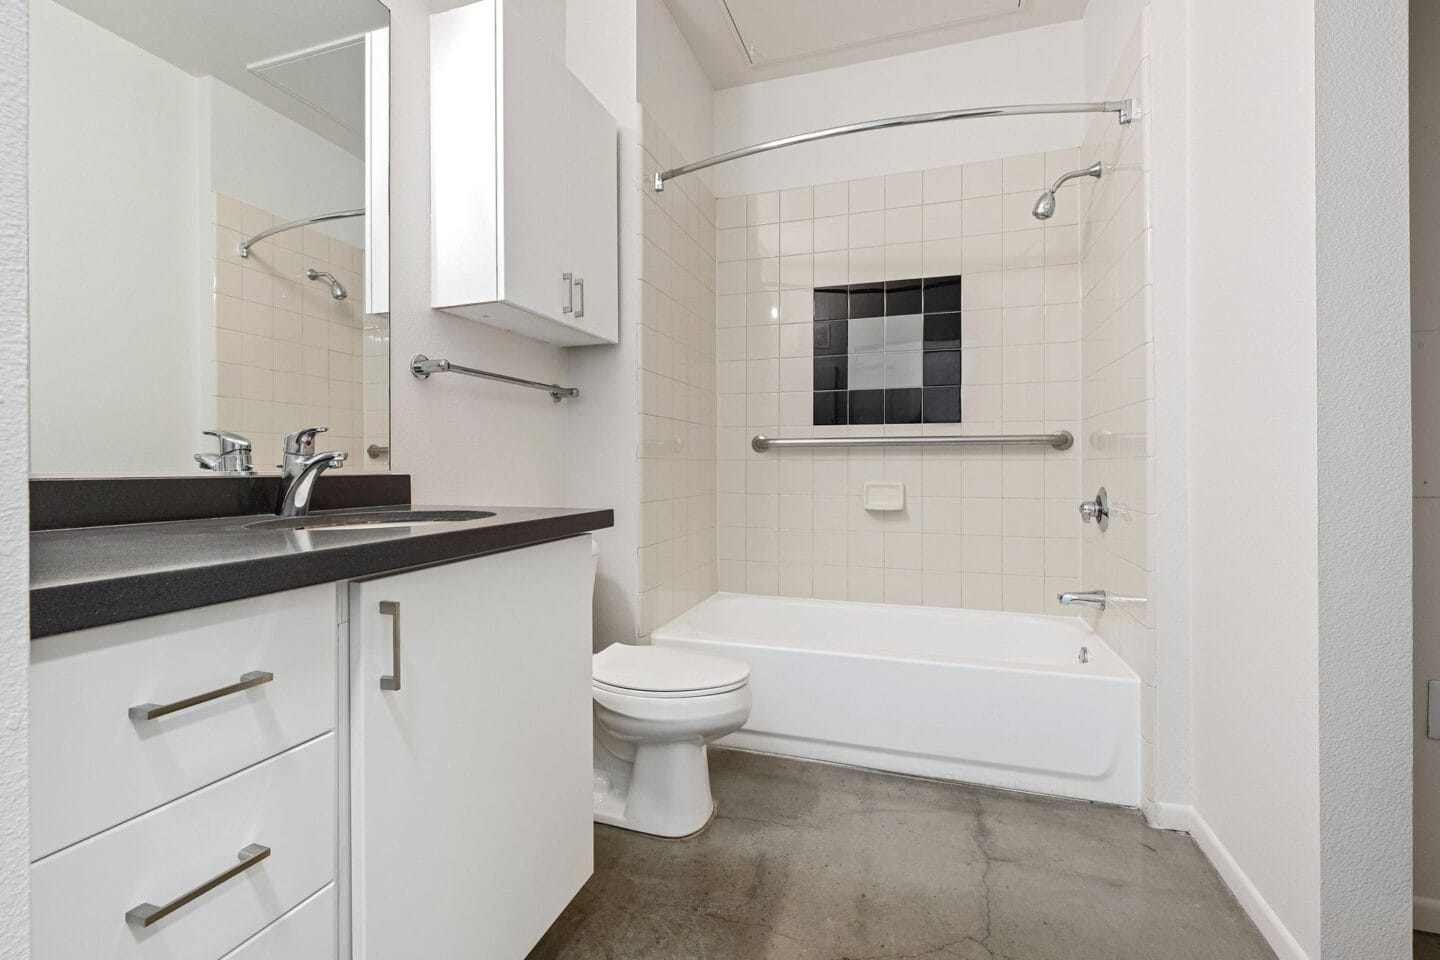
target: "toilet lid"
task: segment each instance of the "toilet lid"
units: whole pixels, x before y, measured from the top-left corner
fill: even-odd
[[[683,649],[615,643],[593,656],[593,680],[604,687],[642,695],[710,694],[736,689],[748,681],[750,671],[746,662]]]

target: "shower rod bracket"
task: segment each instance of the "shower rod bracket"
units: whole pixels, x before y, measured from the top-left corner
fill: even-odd
[[[822,129],[772,140],[740,148],[671,169],[656,172],[652,185],[656,192],[663,192],[665,182],[676,177],[742,158],[786,147],[844,135],[904,126],[953,120],[1003,116],[1020,116],[1089,113],[1116,113],[1120,124],[1131,123],[1134,103],[1130,98],[1116,101],[1102,101],[1067,103],[1029,104],[947,110],[871,120]]]

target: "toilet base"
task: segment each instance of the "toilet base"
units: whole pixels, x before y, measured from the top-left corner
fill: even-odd
[[[635,744],[633,762],[618,757],[597,739],[595,743],[594,821],[660,838],[681,839],[703,832],[715,818],[716,808],[710,788],[705,744],[693,741]]]

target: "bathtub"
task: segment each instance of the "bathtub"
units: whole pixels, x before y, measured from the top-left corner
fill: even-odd
[[[1134,807],[1140,791],[1140,685],[1136,674],[1079,618],[718,593],[652,633],[652,643],[742,659],[750,663],[753,710],[746,726],[718,742],[724,746]]]

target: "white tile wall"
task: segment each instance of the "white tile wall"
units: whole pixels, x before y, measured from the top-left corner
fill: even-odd
[[[239,241],[287,219],[220,194],[214,195],[215,280],[214,289],[215,360],[214,425],[248,435],[254,445],[256,468],[265,471],[278,464],[284,435],[305,425],[327,425],[324,448],[344,450],[361,469],[388,469],[388,458],[368,459],[363,448],[372,442],[388,446],[388,319],[363,315],[363,250],[308,228],[280,233],[251,247],[247,259],[237,255]],[[305,270],[311,268],[332,273],[351,293],[343,302],[331,298],[328,283],[306,279]]]
[[[1030,448],[788,450],[757,454],[749,446],[754,433],[790,436],[890,433],[1028,433],[1068,429],[1079,436],[1081,359],[1078,206],[1074,195],[1063,199],[1054,220],[1038,222],[1028,212],[1051,170],[1075,166],[1078,154],[1073,150],[716,200],[716,346],[718,405],[718,544],[720,589],[766,594],[1057,613],[1053,594],[1079,585],[1080,545],[1076,509],[1080,477],[1079,453]],[[812,288],[816,285],[964,274],[963,424],[812,427]],[[902,480],[908,507],[897,513],[867,513],[860,499],[866,480]]]
[[[640,322],[641,358],[639,376],[642,448],[640,452],[642,524],[640,543],[641,637],[716,591],[716,347],[714,278],[716,253],[715,204],[705,176],[693,175],[671,181],[661,194],[641,184],[643,249]],[[643,170],[653,171],[686,163],[651,116],[642,116]],[[776,230],[752,240],[771,249],[779,242]],[[744,249],[751,238],[741,234],[726,239]]]
[[[1142,107],[1135,120],[1123,127],[1107,116],[1092,123],[1079,157],[1082,166],[1102,159],[1105,177],[1081,182],[1080,205],[1083,441],[1081,447],[1083,496],[1090,497],[1103,485],[1112,499],[1112,523],[1103,535],[1094,524],[1084,527],[1082,577],[1087,588],[1102,588],[1126,598],[1099,614],[1085,614],[1095,628],[1141,677],[1142,685],[1143,796],[1154,798],[1154,757],[1159,735],[1156,722],[1157,648],[1151,580],[1154,570],[1153,442],[1154,392],[1151,299],[1148,125],[1145,120],[1149,58],[1143,55],[1144,32],[1137,30],[1119,66],[1107,99],[1133,98]]]

